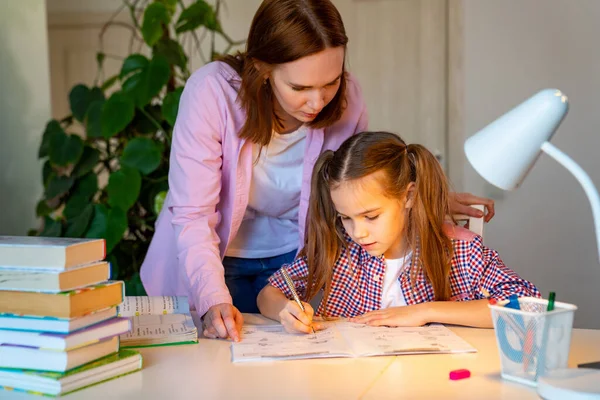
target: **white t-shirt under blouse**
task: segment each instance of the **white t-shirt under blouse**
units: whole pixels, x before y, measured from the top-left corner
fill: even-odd
[[[298,217],[304,153],[306,138],[306,128],[302,125],[298,130],[285,134],[273,133],[270,143],[259,152],[259,145],[253,145],[253,166],[248,205],[241,225],[237,234],[229,245],[225,255],[230,257],[251,258],[261,258],[277,256],[297,249],[299,242],[299,234]]]
[[[411,257],[411,253],[402,258],[396,259],[385,259],[386,263],[386,268],[382,290],[382,295],[381,308],[385,308],[403,306],[407,305],[400,284],[399,277],[410,262]]]

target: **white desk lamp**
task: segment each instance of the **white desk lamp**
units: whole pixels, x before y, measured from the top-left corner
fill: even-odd
[[[464,147],[467,158],[476,171],[490,183],[504,190],[512,190],[518,188],[542,152],[551,156],[573,174],[581,184],[591,203],[600,260],[600,198],[592,181],[583,169],[569,157],[554,146],[549,141],[562,121],[568,110],[568,99],[561,91],[554,89],[547,89],[539,92],[478,132],[466,140]],[[579,368],[553,371],[544,377],[538,378],[538,394],[545,399],[593,399],[600,400],[600,370]]]

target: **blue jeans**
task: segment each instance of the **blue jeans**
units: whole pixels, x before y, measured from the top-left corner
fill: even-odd
[[[231,257],[224,257],[223,262],[225,274],[225,281],[233,300],[233,304],[240,312],[247,313],[259,313],[256,301],[257,296],[260,291],[267,283],[267,279],[284,264],[291,263],[294,259],[297,249],[288,253],[273,257],[252,259]]]

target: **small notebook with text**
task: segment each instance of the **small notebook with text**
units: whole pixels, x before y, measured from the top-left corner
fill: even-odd
[[[198,332],[191,315],[187,297],[183,296],[126,296],[124,302],[118,308],[118,316],[131,318],[131,331],[120,336],[122,348],[197,343],[198,339]]]

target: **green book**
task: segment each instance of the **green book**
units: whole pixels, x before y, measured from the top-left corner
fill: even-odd
[[[119,352],[63,373],[31,370],[0,368],[0,387],[5,390],[12,390],[53,397],[72,392],[137,371],[142,369],[142,356],[136,351],[123,349]]]

